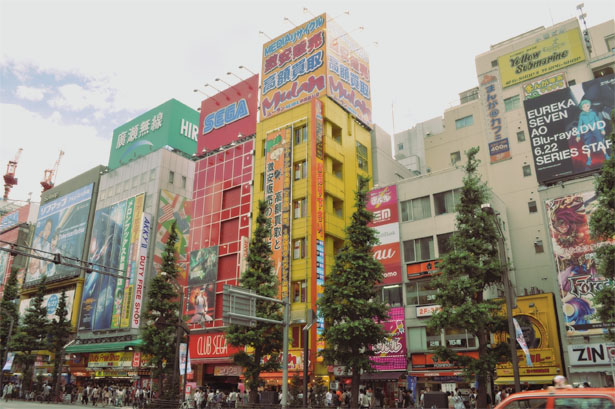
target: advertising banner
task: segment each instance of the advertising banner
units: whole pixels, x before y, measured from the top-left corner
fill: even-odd
[[[81,259],[83,250],[91,197],[93,189],[93,184],[89,184],[68,194],[46,203],[40,206],[32,245],[34,249],[45,251],[42,255],[49,258],[51,253],[60,253],[61,255]],[[53,278],[74,276],[79,274],[78,268],[43,261],[35,258],[30,258],[25,284],[33,283],[45,276],[49,279]]]
[[[9,371],[9,373],[12,369],[12,366],[14,361],[15,353],[13,352],[8,352],[7,354],[6,361],[2,369],[2,371]]]
[[[179,348],[179,371],[181,376],[185,375],[187,371],[188,374],[192,373],[190,358],[190,354],[187,347],[187,343],[180,343]]]
[[[89,354],[87,368],[106,368],[133,367],[133,362],[134,352],[125,352],[114,352],[92,353]]]
[[[396,284],[402,282],[401,269],[401,251],[399,239],[399,223],[396,185],[375,189],[368,191],[366,209],[374,214],[373,221],[368,225],[376,230],[379,240],[379,244],[374,246],[372,250],[375,259],[379,261],[383,266],[385,270],[383,277],[382,284]]]
[[[205,328],[205,323],[213,321],[215,314],[215,287],[217,279],[219,246],[213,246],[190,252],[190,265],[188,281],[188,292],[187,301],[185,304],[185,312],[189,317],[188,324]]]
[[[585,60],[585,55],[580,32],[578,28],[576,28],[551,37],[498,58],[498,65],[502,81],[503,87],[508,87]]]
[[[493,70],[480,76],[479,77],[479,90],[483,108],[485,113],[485,125],[487,132],[489,144],[490,163],[496,163],[503,160],[509,159],[511,156],[508,139],[505,134],[506,126],[504,114],[505,110],[505,106],[502,95],[502,89],[497,70]]]
[[[145,283],[147,263],[147,256],[149,245],[152,226],[152,215],[144,212],[142,216],[143,219],[141,235],[140,236],[136,277],[135,291],[132,309],[132,318],[131,327],[135,329],[139,328],[141,321],[141,314],[142,310],[145,306]]]
[[[369,58],[364,48],[357,42],[333,20],[328,20],[327,25],[327,95],[352,114],[365,125],[371,128],[372,120],[372,114],[370,84]]]
[[[242,349],[237,347],[233,347],[227,344],[224,332],[211,332],[213,333],[191,334],[190,339],[189,347],[191,359],[204,358],[225,358],[230,357]]]
[[[47,319],[52,320],[58,320],[56,313],[62,292],[55,293],[44,295],[42,306],[47,309]],[[65,292],[66,298],[66,308],[68,312],[66,319],[68,321],[72,320],[73,303],[76,290],[72,289]],[[23,317],[30,306],[33,299],[31,298],[21,300],[19,307],[19,311],[20,317]]]
[[[326,93],[325,39],[326,29],[326,16],[323,14],[264,44],[263,48],[261,110],[261,121]]]
[[[567,83],[565,73],[561,72],[535,81],[531,81],[523,85],[523,90],[525,95],[524,100],[535,98],[549,93],[555,91],[563,89],[567,87]]]
[[[211,151],[221,146],[227,145],[243,136],[248,136],[256,133],[256,128],[258,104],[259,75],[257,74],[232,86],[226,90],[202,101],[199,129],[199,138],[197,152],[201,153],[204,149]]]
[[[613,149],[607,137],[612,131],[610,112],[615,106],[615,75],[610,75],[524,101],[525,110],[538,182],[542,184],[600,169],[604,160],[612,155]]]
[[[283,128],[268,134],[266,138],[265,157],[265,200],[268,206],[265,215],[271,220],[271,233],[269,241],[272,252],[272,258],[275,273],[279,280],[282,300],[288,295],[290,267],[289,257],[290,233],[290,186],[292,153],[290,147],[290,137],[292,133],[290,129]]]
[[[546,201],[546,209],[553,248],[557,275],[567,331],[567,336],[594,335],[603,334],[606,330],[606,324],[599,321],[594,315],[597,307],[594,302],[595,293],[600,289],[614,284],[598,274],[596,269],[595,250],[599,247],[605,245],[615,245],[615,239],[607,242],[595,242],[590,237],[588,223],[597,200],[595,192],[585,192]]]
[[[156,235],[154,258],[154,268],[157,274],[161,271],[162,257],[171,229],[172,224],[176,222],[176,230],[178,237],[178,241],[176,247],[177,260],[179,269],[177,281],[182,286],[186,286],[187,256],[188,242],[192,212],[192,201],[182,196],[163,190],[160,191],[160,199]]]
[[[404,311],[404,307],[394,307],[389,310],[389,319],[383,323],[387,336],[387,340],[372,347],[375,355],[369,359],[372,363],[372,369],[379,371],[402,370],[407,370],[407,360],[406,337]]]
[[[215,283],[217,278],[218,262],[218,254],[219,250],[218,246],[214,246],[190,252],[190,264],[188,282],[189,285],[199,285],[205,283]]]
[[[584,366],[605,365],[609,365],[611,361],[615,362],[615,343],[591,343],[593,344],[568,345],[568,354],[570,358],[570,366]]]
[[[3,231],[15,225],[19,222],[19,209],[7,214],[0,217],[0,231]]]
[[[8,250],[11,246],[2,246],[2,248],[7,250],[0,250],[0,289],[2,289],[8,279],[10,275],[10,254]]]
[[[410,281],[410,279],[417,279],[427,277],[440,272],[438,266],[441,260],[433,260],[427,262],[415,263],[407,265],[407,277]]]
[[[140,235],[142,231],[143,215],[143,211],[145,196],[143,193],[135,197],[134,210],[132,220],[130,243],[131,243],[130,254],[130,260],[126,275],[129,278],[125,280],[123,301],[121,316],[121,328],[129,328],[130,324],[132,309],[132,301],[134,296],[137,271],[137,257],[139,252],[140,240]]]

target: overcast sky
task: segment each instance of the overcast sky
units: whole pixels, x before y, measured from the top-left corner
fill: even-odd
[[[243,65],[255,72],[260,71],[263,43],[323,12],[328,13],[367,49],[370,59],[373,120],[391,134],[439,115],[458,102],[458,93],[477,85],[474,58],[494,44],[541,26],[547,26],[577,16],[579,0],[453,1],[428,0],[420,1],[303,1],[210,1],[161,0],[153,1],[56,1],[0,0],[0,172],[4,175],[7,162],[13,158],[19,147],[24,148],[17,169],[18,185],[11,191],[10,199],[26,200],[30,191],[34,201],[39,201],[44,170],[53,166],[61,148],[65,151],[56,180],[58,184],[100,164],[107,165],[113,129],[173,97],[196,109],[203,95],[192,92],[196,87],[210,94],[216,92],[203,86],[210,81],[221,89],[226,85],[214,81],[218,76],[231,84],[239,80],[225,74],[230,71],[245,79],[251,74],[237,67]],[[615,17],[615,9],[611,0],[584,0],[588,26],[593,26]]]

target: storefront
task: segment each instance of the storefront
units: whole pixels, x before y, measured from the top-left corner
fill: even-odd
[[[590,343],[586,344],[574,344],[568,346],[568,354],[570,365],[570,371],[569,382],[576,384],[582,384],[587,381],[592,387],[613,387],[615,376],[615,343]]]
[[[214,389],[218,389],[226,391],[236,388],[240,382],[240,377],[242,372],[242,368],[235,365],[232,356],[241,349],[227,345],[226,339],[223,332],[208,332],[210,333],[194,334],[190,334],[190,363],[192,367],[192,380],[188,374],[188,380],[193,382],[198,386],[209,386]]]
[[[417,396],[419,396],[421,390],[428,388],[432,391],[453,391],[457,389],[463,390],[468,389],[474,386],[473,382],[469,382],[463,375],[463,369],[452,364],[447,361],[438,361],[434,354],[426,353],[415,353],[411,355],[412,369],[409,374],[415,378],[410,380],[416,385]],[[459,355],[469,356],[477,360],[479,356],[477,351],[459,352]]]

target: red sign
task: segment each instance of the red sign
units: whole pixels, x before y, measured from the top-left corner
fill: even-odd
[[[442,260],[431,260],[431,261],[407,265],[407,275],[408,279],[415,279],[420,278],[431,275],[438,274],[439,272],[438,265]]]
[[[212,358],[229,357],[240,351],[241,349],[237,347],[228,346],[223,332],[217,332],[215,333],[208,333],[204,334],[190,335],[190,355],[191,359],[200,358]]]
[[[423,354],[420,353],[416,354],[412,354],[412,368],[457,368],[447,361],[439,361],[434,360],[434,354]],[[479,355],[477,351],[472,351],[468,352],[459,352],[458,355],[471,357],[475,359],[479,359]]]
[[[140,367],[141,355],[141,353],[139,352],[134,352],[132,362],[132,366],[133,368],[137,368]]]
[[[247,79],[221,92],[210,98],[203,100],[201,104],[201,113],[199,127],[199,136],[197,146],[197,153],[201,153],[204,149],[210,151],[229,144],[243,136],[248,136],[256,133],[257,111],[257,102],[259,82],[258,74]]]
[[[375,189],[368,192],[366,208],[369,211],[373,213],[373,221],[368,225],[371,227],[376,227],[393,223],[399,223],[398,212],[396,186],[392,185],[387,187]]]
[[[385,272],[384,270],[382,284],[385,285],[398,284],[402,282],[402,274],[400,265],[384,265]]]

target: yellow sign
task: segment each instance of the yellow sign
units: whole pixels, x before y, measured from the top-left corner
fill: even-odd
[[[498,58],[498,64],[503,88],[511,86],[585,60],[585,55],[580,33],[579,29],[574,29],[541,41],[529,46]]]
[[[128,367],[132,367],[133,352],[105,352],[101,353],[89,353],[88,368],[111,368]]]

